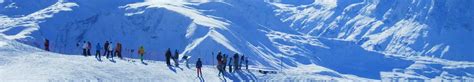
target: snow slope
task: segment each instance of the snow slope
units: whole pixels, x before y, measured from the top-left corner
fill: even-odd
[[[245,70],[234,73],[226,73],[225,77],[221,77],[217,76],[217,70],[212,65],[204,66],[203,71],[203,78],[196,77],[194,64],[190,64],[188,68],[182,64],[181,67],[168,67],[164,62],[160,61],[145,60],[145,64],[141,63],[136,59],[127,59],[123,60],[119,59],[111,60],[103,58],[99,61],[93,57],[86,57],[78,55],[67,55],[42,51],[41,49],[36,48],[3,38],[0,38],[0,76],[1,76],[0,80],[5,81],[64,81],[68,80],[79,81],[223,81],[227,80],[231,81],[250,80],[256,81],[259,80],[275,81],[280,80],[371,80],[357,77],[339,74],[329,69],[318,66],[307,66],[302,69],[297,69],[287,70],[278,74],[265,75],[257,72],[255,68],[251,67],[250,70]],[[308,73],[313,77],[307,77],[307,75],[302,73]]]
[[[125,49],[124,56],[128,58],[139,58],[136,54],[128,51],[135,50],[140,46],[145,46],[146,51],[145,60],[162,61],[164,52],[167,48],[178,49],[181,55],[192,55],[191,62],[201,57],[206,65],[215,65],[214,56],[219,50],[228,55],[238,53],[250,58],[252,65],[259,69],[276,70],[283,68],[284,72],[297,73],[294,77],[290,75],[261,76],[267,78],[280,77],[296,78],[300,75],[327,75],[331,78],[347,78],[358,77],[374,79],[398,78],[398,76],[409,78],[430,79],[453,77],[458,78],[472,78],[473,68],[472,63],[473,45],[473,36],[469,20],[472,10],[459,11],[463,8],[470,8],[469,0],[451,1],[446,0],[406,1],[358,0],[345,1],[333,0],[304,0],[300,1],[278,0],[178,0],[171,1],[163,0],[126,1],[99,0],[93,1],[79,0],[73,1],[63,0],[21,1],[5,0],[0,6],[3,10],[0,10],[0,35],[9,40],[14,40],[35,47],[42,48],[42,43],[45,38],[50,39],[53,52],[74,56],[82,52],[76,44],[85,41],[91,41],[94,47],[98,42],[102,44],[106,41],[121,42]],[[325,68],[324,72],[311,74],[303,73],[312,69]],[[444,18],[443,15],[451,15]],[[67,58],[71,56],[60,56]],[[119,68],[123,64],[118,64]]]

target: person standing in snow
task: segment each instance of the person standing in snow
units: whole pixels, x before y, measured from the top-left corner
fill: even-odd
[[[121,43],[117,43],[117,45],[115,49],[115,55],[119,57],[121,59],[122,59],[121,50],[122,52],[122,47]]]
[[[230,60],[228,64],[229,66],[229,72],[232,73],[232,62],[233,58],[231,57],[230,56]]]
[[[109,49],[108,50],[109,46],[109,42],[107,40],[104,44],[104,54],[102,55],[107,55],[109,53],[107,53]],[[108,56],[105,57],[108,58]]]
[[[171,66],[170,61],[171,53],[170,48],[168,48],[165,54],[165,59],[167,66]]]
[[[101,47],[100,43],[97,43],[96,48],[96,52],[95,57],[99,59],[101,59],[101,56],[100,51]]]
[[[218,70],[219,71],[218,75],[219,77],[222,73],[223,75],[223,69],[222,71],[223,67],[223,63],[224,64],[222,60],[223,57],[221,52],[218,52],[218,54],[216,58],[216,59],[218,63],[216,67]]]
[[[225,54],[224,53],[223,60],[222,60],[223,62],[222,66],[223,65],[222,69],[225,73],[226,70],[225,70],[227,66],[227,55]]]
[[[47,39],[46,38],[44,43],[45,49],[46,51],[50,51],[49,46],[49,40]]]
[[[217,57],[216,55],[217,65],[216,67],[219,69],[219,66],[223,63],[222,60],[222,54],[219,50]]]
[[[222,74],[223,75],[224,74],[223,71],[224,73],[223,68],[223,64],[219,64],[221,65],[217,65],[218,72],[218,76],[220,76]]]
[[[200,75],[202,78],[202,72],[201,67],[202,69],[202,63],[201,58],[198,58],[198,61],[196,62],[197,74],[198,78]]]
[[[218,63],[217,65],[223,64],[222,63],[222,57],[223,57],[221,52],[219,51],[217,56],[216,59]]]
[[[90,53],[92,46],[91,44],[88,40],[87,45],[87,56],[91,56],[91,51]]]
[[[218,76],[223,75],[224,74],[223,65],[219,65],[217,66],[218,70]]]
[[[88,47],[86,42],[84,40],[82,48],[83,49],[83,53],[81,53],[85,56],[87,56],[87,47]]]
[[[131,55],[132,57],[135,50],[133,49],[130,50]]]
[[[112,58],[112,61],[114,56],[113,52],[114,46],[113,48],[113,44],[114,43],[110,42],[109,46],[108,50],[109,48],[107,57],[109,58],[109,54],[110,54],[110,58]]]
[[[143,58],[145,51],[143,46],[141,46],[138,51],[138,54],[140,55],[140,59],[142,63],[143,62]]]
[[[179,55],[178,50],[175,50],[175,56],[173,57],[174,63],[175,61],[175,66],[178,67],[179,67],[179,61],[178,63]]]
[[[237,71],[239,68],[239,56],[236,52],[236,54],[234,54],[234,59],[233,57],[234,61],[234,71]]]
[[[248,61],[249,63],[248,58],[247,56],[245,60],[246,62],[246,70],[248,70]]]
[[[245,60],[243,59],[245,58],[243,54],[240,58],[239,70],[241,70]]]
[[[123,44],[119,43],[119,49],[118,47],[119,52],[120,53],[118,53],[120,58],[123,59],[122,54],[122,45]]]

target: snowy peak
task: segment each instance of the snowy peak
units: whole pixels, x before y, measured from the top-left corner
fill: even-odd
[[[282,21],[290,23],[290,26],[305,34],[321,37],[338,39],[355,42],[370,51],[374,51],[384,53],[388,55],[413,56],[425,56],[455,60],[472,61],[472,57],[464,54],[473,54],[474,52],[466,48],[473,46],[472,39],[464,39],[460,38],[472,38],[474,32],[470,31],[471,25],[464,23],[472,20],[464,20],[473,17],[470,13],[474,12],[468,9],[462,12],[456,10],[466,8],[470,8],[472,2],[468,1],[446,1],[424,0],[420,1],[414,0],[396,1],[374,0],[329,1],[328,0],[318,1],[314,3],[305,5],[297,5],[277,3],[271,3],[280,9],[276,10],[278,16],[282,17]],[[461,20],[453,20],[459,18]]]
[[[22,17],[12,18],[2,15],[1,15],[0,19],[3,21],[0,21],[0,31],[4,34],[3,36],[8,39],[23,39],[27,37],[33,32],[39,29],[40,27],[38,24],[42,22],[44,19],[53,17],[54,14],[63,11],[71,11],[71,7],[73,7],[78,6],[78,5],[74,3],[65,2],[62,0],[58,1],[52,5],[40,10]]]
[[[130,16],[136,14],[142,14],[145,12],[144,9],[151,8],[163,8],[183,15],[188,17],[195,23],[199,25],[202,25],[206,27],[215,28],[226,29],[226,26],[230,25],[227,23],[216,19],[211,16],[207,16],[202,14],[203,13],[198,10],[200,9],[195,9],[191,7],[187,6],[188,5],[195,5],[198,3],[189,3],[182,1],[172,1],[154,0],[146,0],[145,2],[141,2],[130,4],[125,5],[127,6],[121,6],[127,10],[131,11],[135,11],[134,12],[128,13],[125,14],[128,16]]]

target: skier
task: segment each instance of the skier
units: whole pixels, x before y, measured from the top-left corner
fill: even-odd
[[[171,52],[169,47],[165,54],[165,58],[167,66],[171,66],[170,62]]]
[[[100,43],[97,43],[96,48],[96,52],[95,57],[99,59],[100,61],[101,57],[100,51],[101,47]]]
[[[108,54],[107,53],[109,49],[108,50],[109,46],[109,42],[107,40],[104,44],[104,55],[103,53],[104,56]],[[107,55],[106,58],[108,58]]]
[[[234,61],[234,63],[233,61],[234,65],[234,69],[236,72],[239,68],[239,56],[236,52],[236,54],[234,54],[234,59],[233,57]]]
[[[223,63],[222,65],[223,65],[222,69],[224,72],[227,66],[227,55],[225,54],[224,53],[223,60],[222,59]]]
[[[240,59],[239,70],[241,70],[245,60],[244,61],[244,56],[243,54],[240,58],[242,59]]]
[[[87,56],[91,56],[91,51],[90,53],[92,46],[91,44],[88,40],[87,45]]]
[[[108,49],[110,49],[107,51],[109,51],[107,56],[108,58],[110,53],[110,57],[113,61],[114,54],[113,53],[114,46],[113,48],[113,43],[111,41]]]
[[[49,48],[49,40],[47,39],[46,38],[44,43],[45,49],[46,51],[50,51]]]
[[[222,57],[222,54],[219,50],[217,57],[216,57],[218,64],[217,65],[223,64],[222,63],[222,59],[221,61]]]
[[[132,57],[135,50],[133,49],[131,49],[130,52],[132,55]]]
[[[140,55],[140,59],[142,63],[143,61],[143,57],[145,52],[144,51],[144,47],[142,45],[139,49],[138,54]]]
[[[86,42],[84,40],[82,48],[83,49],[83,53],[81,53],[85,56],[87,56],[87,47],[88,47]]]
[[[175,61],[175,66],[178,67],[179,67],[179,61],[178,63],[179,55],[178,50],[175,50],[175,56],[173,57],[174,63]]]
[[[122,45],[123,44],[119,43],[119,49],[118,47],[119,52],[120,53],[118,53],[120,58],[123,59],[122,54]]]
[[[123,59],[121,54],[122,48],[122,47],[121,43],[117,43],[117,45],[115,49],[115,55],[119,57],[121,59]]]
[[[218,75],[219,77],[222,73],[222,76],[224,74],[223,71],[223,64],[221,64],[217,66],[217,68],[219,72],[218,71]]]
[[[230,56],[230,60],[228,64],[229,66],[229,72],[232,72],[232,62],[233,58],[231,57]]]
[[[219,51],[217,57],[216,55],[217,64],[218,62],[217,67],[222,64],[222,60],[221,62],[222,57],[222,53]]]
[[[201,72],[202,65],[201,58],[198,58],[198,61],[196,62],[197,74],[198,78],[200,75],[202,78],[202,70]]]
[[[220,74],[223,74],[222,68],[223,70],[223,64],[222,57],[223,57],[221,52],[218,52],[218,54],[216,58],[218,63],[216,67],[218,70],[219,71],[218,76],[220,76]]]
[[[248,70],[248,58],[247,56],[245,60],[246,70]]]
[[[219,70],[218,75],[219,77],[222,73],[223,76],[224,72],[223,68],[224,70],[223,65],[218,65],[218,72]]]

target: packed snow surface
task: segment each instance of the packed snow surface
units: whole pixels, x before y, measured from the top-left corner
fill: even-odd
[[[125,79],[195,81],[203,80],[210,81],[237,80],[409,80],[429,80],[433,81],[450,80],[472,80],[474,76],[474,38],[473,25],[474,1],[466,0],[124,0],[32,0],[0,0],[0,80],[37,80],[73,79],[96,80]],[[82,41],[89,41],[93,44],[91,51],[95,51],[95,45],[102,44],[106,41],[123,44],[124,55],[125,59],[117,59],[110,61],[104,58],[100,61],[92,57],[81,56]],[[215,68],[217,52],[222,52],[227,55],[231,56],[236,53],[249,58],[251,69],[227,75],[223,78],[217,76],[217,72]],[[169,67],[163,64],[164,53],[168,48],[179,51],[180,56],[189,55],[191,63],[190,67]],[[203,59],[204,69],[204,78],[195,78],[194,62],[199,58]],[[138,62],[136,51],[141,46],[145,47],[145,64]],[[49,39],[51,52],[42,51],[44,39]],[[258,70],[276,71],[276,74],[261,74]]]

